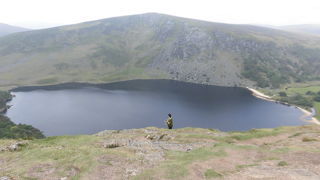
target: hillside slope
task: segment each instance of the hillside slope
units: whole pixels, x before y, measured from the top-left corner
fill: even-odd
[[[28,29],[20,27],[8,25],[6,24],[0,23],[0,37],[3,36],[14,33],[19,32],[27,31]]]
[[[301,127],[285,127],[273,129],[257,129],[246,132],[240,132],[226,133],[208,129],[187,128],[171,130],[154,128],[150,128],[115,131],[110,130],[93,135],[50,137],[45,139],[27,141],[9,140],[0,140],[0,178],[19,179],[93,179],[122,179],[154,179],[158,180],[167,179],[181,179],[186,180],[219,178],[243,180],[252,179],[269,179],[286,180],[319,179],[320,157],[319,144],[320,126],[303,126]]]
[[[167,78],[192,82],[228,86],[246,86],[256,84],[261,87],[277,87],[281,84],[294,81],[301,81],[319,79],[320,75],[320,39],[316,37],[304,36],[266,28],[246,25],[234,25],[208,22],[153,13],[112,18],[72,25],[15,34],[0,38],[0,86],[13,86],[37,84],[51,84],[74,81],[81,82],[108,82],[122,80],[152,78]]]

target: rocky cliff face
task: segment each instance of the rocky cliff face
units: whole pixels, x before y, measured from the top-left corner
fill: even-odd
[[[233,38],[220,32],[214,32],[210,34],[204,30],[198,27],[194,27],[187,24],[183,24],[182,29],[176,39],[171,42],[167,47],[163,48],[161,52],[155,57],[149,67],[159,69],[168,73],[172,79],[186,81],[209,84],[233,86],[239,84],[246,84],[250,82],[241,79],[241,69],[242,63],[240,58],[237,59],[237,46],[229,45],[227,40]]]

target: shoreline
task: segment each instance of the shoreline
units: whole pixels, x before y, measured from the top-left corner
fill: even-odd
[[[313,116],[315,115],[314,112],[311,112],[305,109],[298,106],[282,102],[281,102],[282,104],[287,105],[293,106],[298,109],[302,112],[303,112],[303,115],[299,118],[303,121],[309,122],[312,123],[319,125],[320,125],[320,121],[316,118]],[[262,99],[267,101],[276,102],[280,102],[271,98],[273,97],[271,97],[257,90],[252,88],[247,87],[245,88],[252,92],[252,95],[260,99]],[[309,119],[311,120],[306,120]]]

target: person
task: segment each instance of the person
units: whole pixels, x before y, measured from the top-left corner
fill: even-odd
[[[171,114],[169,112],[168,116],[168,120],[167,118],[166,123],[168,127],[168,129],[172,129],[173,127],[173,119]]]

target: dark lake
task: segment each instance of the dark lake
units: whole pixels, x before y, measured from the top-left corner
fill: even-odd
[[[225,131],[237,131],[248,130],[254,128],[271,128],[281,126],[303,125],[307,123],[300,120],[301,112],[295,108],[262,100],[255,97],[246,89],[233,87],[223,87],[193,84],[168,80],[136,80],[100,85],[64,85],[40,87],[31,87],[17,89],[12,93],[17,96],[9,103],[13,105],[6,114],[16,123],[22,123],[31,125],[41,130],[48,136],[58,135],[91,134],[108,129],[116,129],[139,128],[153,126],[166,128],[164,121],[167,117],[167,113],[172,113],[174,120],[174,128],[191,127],[213,128]]]

